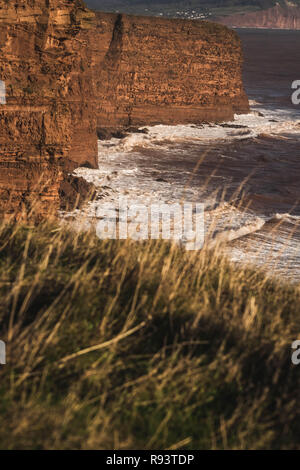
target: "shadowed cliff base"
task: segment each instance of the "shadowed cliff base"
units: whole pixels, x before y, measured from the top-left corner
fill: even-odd
[[[56,215],[59,210],[66,210],[70,211],[80,208],[89,201],[94,200],[95,194],[95,188],[93,184],[89,183],[83,178],[74,176],[69,172],[75,169],[74,165],[70,166],[67,170],[65,165],[60,163],[56,164],[39,161],[31,161],[30,163],[26,162],[18,162],[17,167],[6,165],[5,170],[0,172],[0,177],[6,177],[0,183],[0,196],[1,200],[0,211],[0,218],[27,219],[40,221],[44,218]]]
[[[0,78],[5,85],[5,104],[0,104],[0,190],[10,197],[1,200],[2,211],[17,211],[21,200],[30,194],[32,164],[38,162],[38,172],[45,168],[54,174],[59,173],[59,161],[69,161],[72,166],[98,167],[97,128],[112,129],[160,123],[172,124],[233,119],[234,113],[248,111],[248,102],[242,83],[242,53],[240,41],[236,34],[225,27],[211,23],[139,17],[91,12],[78,0],[71,3],[60,0],[41,0],[31,3],[19,0],[13,4],[0,0]],[[50,185],[49,190],[57,204],[57,190]],[[7,208],[7,200],[15,201]]]

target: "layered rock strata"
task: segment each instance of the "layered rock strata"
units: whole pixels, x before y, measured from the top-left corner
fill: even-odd
[[[248,101],[243,89],[242,78],[242,52],[239,38],[235,33],[213,23],[196,21],[168,20],[156,18],[97,14],[97,31],[103,48],[100,69],[96,87],[98,91],[97,118],[99,126],[136,126],[162,123],[166,124],[193,123],[208,121],[219,121],[232,119],[235,112],[244,112],[248,110]],[[108,29],[112,29],[112,35],[107,35]]]
[[[42,213],[47,213],[50,207],[59,208],[60,188],[66,173],[79,165],[87,164],[97,168],[97,143],[95,137],[95,129],[96,121],[90,108],[89,101],[96,95],[90,84],[92,58],[87,45],[90,32],[94,25],[94,14],[88,11],[80,0],[73,1],[63,0],[19,0],[12,2],[0,0],[0,79],[5,85],[5,104],[0,105],[0,210],[7,212],[18,212],[29,205],[36,196],[40,200]]]

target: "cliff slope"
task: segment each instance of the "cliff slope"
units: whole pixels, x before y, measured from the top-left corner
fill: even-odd
[[[0,210],[15,212],[28,205],[33,195],[38,194],[43,206],[41,211],[47,213],[50,203],[58,208],[62,187],[66,188],[66,173],[77,166],[84,165],[97,168],[97,127],[111,128],[159,123],[171,124],[232,119],[234,112],[248,111],[248,101],[242,85],[242,55],[240,42],[236,34],[225,27],[211,23],[136,17],[114,14],[94,13],[87,9],[81,0],[18,0],[11,2],[0,0],[0,78],[5,95],[1,97],[0,112]]]
[[[300,7],[292,4],[290,5],[277,5],[272,8],[265,10],[243,14],[234,15],[223,18],[219,18],[217,21],[228,26],[237,27],[260,28],[264,28],[289,29],[296,30],[300,29]]]

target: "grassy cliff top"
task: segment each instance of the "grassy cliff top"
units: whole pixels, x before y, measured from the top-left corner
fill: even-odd
[[[300,287],[285,285],[249,268],[239,268],[214,252],[203,251],[192,253],[159,241],[143,243],[108,241],[100,241],[91,233],[76,233],[55,224],[45,223],[39,225],[3,223],[0,230],[0,339],[7,342],[7,364],[0,367],[0,447],[14,449],[124,449],[299,448],[298,398],[300,382],[299,368],[291,364],[291,342],[298,338],[300,327]]]

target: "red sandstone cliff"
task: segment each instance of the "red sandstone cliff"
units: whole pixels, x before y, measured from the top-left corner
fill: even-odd
[[[81,0],[16,0],[12,2],[0,0],[0,79],[6,84],[6,104],[0,104],[0,208],[14,212],[26,205],[34,193],[38,193],[43,205],[42,212],[47,212],[50,203],[58,208],[61,188],[66,187],[65,176],[67,171],[79,165],[97,166],[97,127],[116,127],[162,123],[171,124],[232,119],[234,112],[248,111],[248,101],[242,86],[242,55],[240,41],[235,33],[220,25],[203,22],[132,17],[124,15],[96,14],[87,10]]]
[[[217,21],[228,26],[235,27],[260,28],[293,29],[300,29],[300,7],[289,5],[283,6],[277,5],[274,7],[266,10],[244,14],[239,14],[217,19]]]
[[[97,35],[102,46],[100,57],[100,68],[97,82],[98,96],[98,126],[141,125],[161,123],[171,124],[227,120],[232,119],[234,112],[243,112],[248,110],[248,101],[243,89],[242,76],[242,54],[240,41],[237,35],[219,25],[207,22],[163,19],[122,15],[110,15],[98,14],[97,19]],[[106,34],[110,28],[111,34]]]
[[[17,211],[29,203],[32,196],[37,193],[41,200],[41,212],[47,212],[50,203],[58,207],[60,189],[66,170],[87,163],[94,167],[97,167],[97,147],[95,137],[95,121],[92,121],[88,101],[94,94],[90,81],[91,57],[86,46],[94,15],[85,9],[81,0],[70,2],[66,0],[19,0],[12,2],[0,0],[0,78],[6,85],[6,105],[0,105],[0,189],[1,207],[5,210]]]

